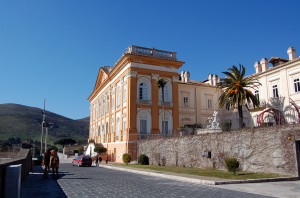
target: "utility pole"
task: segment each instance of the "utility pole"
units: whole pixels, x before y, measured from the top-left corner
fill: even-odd
[[[48,131],[48,127],[46,126],[45,139],[45,154],[47,151],[47,141]]]
[[[45,103],[46,99],[44,99],[44,107],[42,117],[42,125],[41,140],[41,145],[40,152],[40,156],[42,156],[43,152],[43,139],[44,129],[45,115]]]

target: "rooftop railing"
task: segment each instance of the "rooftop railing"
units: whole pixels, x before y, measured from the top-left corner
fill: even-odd
[[[152,57],[168,59],[173,60],[177,60],[176,56],[176,52],[172,52],[160,50],[152,48],[147,48],[135,46],[129,46],[126,51],[125,53],[130,54],[138,54],[147,56]]]

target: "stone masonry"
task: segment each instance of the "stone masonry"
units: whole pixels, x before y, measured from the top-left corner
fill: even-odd
[[[283,174],[287,175],[296,176],[297,172],[295,141],[300,140],[300,125],[285,125],[283,126],[253,128],[249,128],[227,132],[210,133],[197,135],[176,137],[170,137],[155,139],[138,141],[138,150],[139,154],[146,154],[149,158],[151,164],[157,164],[171,166],[175,165],[187,167],[213,168],[225,170],[224,158],[229,157],[236,157],[240,161],[242,170],[252,172],[266,172]],[[211,156],[207,155],[210,151]]]

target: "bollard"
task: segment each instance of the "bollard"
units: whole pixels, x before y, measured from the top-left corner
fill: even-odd
[[[20,198],[21,178],[21,164],[17,165],[11,165],[6,168],[6,172],[5,189],[5,198]]]

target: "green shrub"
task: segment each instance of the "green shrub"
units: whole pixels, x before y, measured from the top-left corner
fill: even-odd
[[[142,165],[149,165],[149,157],[144,154],[140,154],[138,157],[138,163]]]
[[[240,165],[237,159],[238,158],[231,157],[233,158],[226,158],[225,161],[226,167],[229,172],[233,172],[234,174],[235,175],[238,170]]]
[[[131,162],[131,157],[128,153],[124,153],[122,157],[123,161],[126,165],[129,165],[127,164]]]

